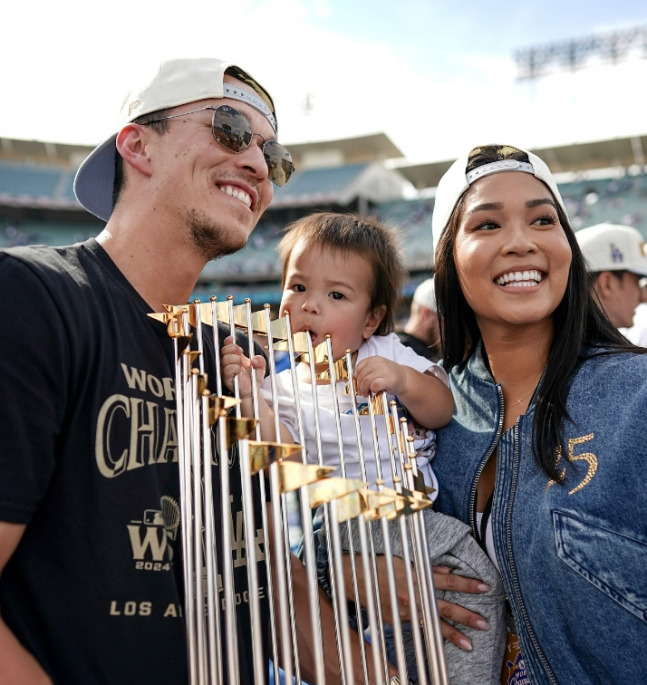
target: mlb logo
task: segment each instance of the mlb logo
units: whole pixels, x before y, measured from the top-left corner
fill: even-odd
[[[624,261],[624,254],[620,248],[614,243],[610,243],[610,255],[611,259],[614,264],[622,264]]]

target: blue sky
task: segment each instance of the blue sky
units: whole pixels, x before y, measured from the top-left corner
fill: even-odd
[[[593,65],[574,73],[558,72],[533,83],[517,81],[513,53],[521,48],[647,24],[647,4],[642,0],[568,2],[564,0],[440,2],[436,0],[400,0],[384,4],[366,0],[191,0],[172,3],[145,3],[121,0],[100,4],[69,0],[11,3],[3,12],[5,27],[0,48],[3,107],[0,113],[0,136],[95,145],[119,126],[119,106],[134,75],[161,58],[209,54],[237,60],[271,91],[277,104],[281,140],[286,143],[386,132],[412,163],[445,159],[460,154],[468,144],[498,141],[529,147],[647,133],[647,54],[615,66]],[[312,109],[305,113],[305,100],[312,102]]]

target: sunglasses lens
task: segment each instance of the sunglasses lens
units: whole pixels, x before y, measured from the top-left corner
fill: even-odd
[[[223,105],[214,110],[213,114],[212,127],[213,135],[216,141],[232,152],[239,153],[245,150],[251,142],[253,136],[251,126],[248,120],[244,114],[233,108],[226,105]]]
[[[268,168],[268,176],[272,182],[279,186],[285,185],[288,181],[295,168],[290,154],[287,149],[276,141],[266,141],[263,146],[263,151]]]
[[[222,105],[213,111],[212,132],[215,140],[225,148],[236,153],[242,152],[248,147],[252,140],[253,134],[250,122],[243,113],[227,105]],[[268,178],[280,187],[286,184],[294,170],[292,158],[287,149],[275,141],[266,141],[263,146],[263,151],[268,168]]]

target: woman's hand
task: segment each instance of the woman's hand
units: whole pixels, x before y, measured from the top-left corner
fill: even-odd
[[[480,630],[486,630],[490,627],[487,621],[477,613],[470,611],[459,605],[438,599],[437,603],[443,637],[465,651],[470,651],[472,647],[470,640],[456,628],[446,621],[448,620]],[[478,580],[452,573],[448,567],[433,566],[434,585],[436,590],[448,590],[476,594],[481,594],[491,590],[490,586]]]
[[[490,626],[482,616],[458,604],[439,599],[437,603],[442,635],[446,639],[465,651],[470,651],[472,647],[471,642],[459,629],[452,625],[449,621],[481,630],[487,630]],[[460,593],[482,594],[491,590],[490,586],[477,579],[467,577],[452,573],[448,567],[433,566],[433,578],[435,590],[448,590]],[[398,601],[398,610],[401,620],[410,620],[410,602],[403,560],[395,555],[392,559],[395,583]],[[376,555],[376,563],[379,583],[383,595],[381,603],[382,614],[385,621],[392,624],[391,602],[386,591],[388,584],[386,568],[386,559],[384,555]],[[347,596],[352,602],[352,574],[349,554],[344,554],[343,563]],[[366,606],[365,586],[359,557],[356,557],[356,567],[360,604]]]

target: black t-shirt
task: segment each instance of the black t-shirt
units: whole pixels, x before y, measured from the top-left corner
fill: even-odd
[[[151,311],[95,240],[74,246],[18,248],[0,252],[0,286],[9,310],[0,334],[0,521],[28,524],[23,538],[0,578],[0,603],[3,619],[58,684],[104,683],[127,684],[187,682],[186,634],[183,617],[183,591],[173,345],[164,325],[146,315]],[[252,648],[246,599],[246,558],[242,527],[236,523],[242,512],[237,458],[231,461],[231,529],[238,611],[241,682],[252,682]],[[221,523],[217,468],[213,468],[217,532]],[[259,558],[258,569],[262,597],[266,587],[265,563]],[[213,355],[212,336],[205,334],[206,364]]]

